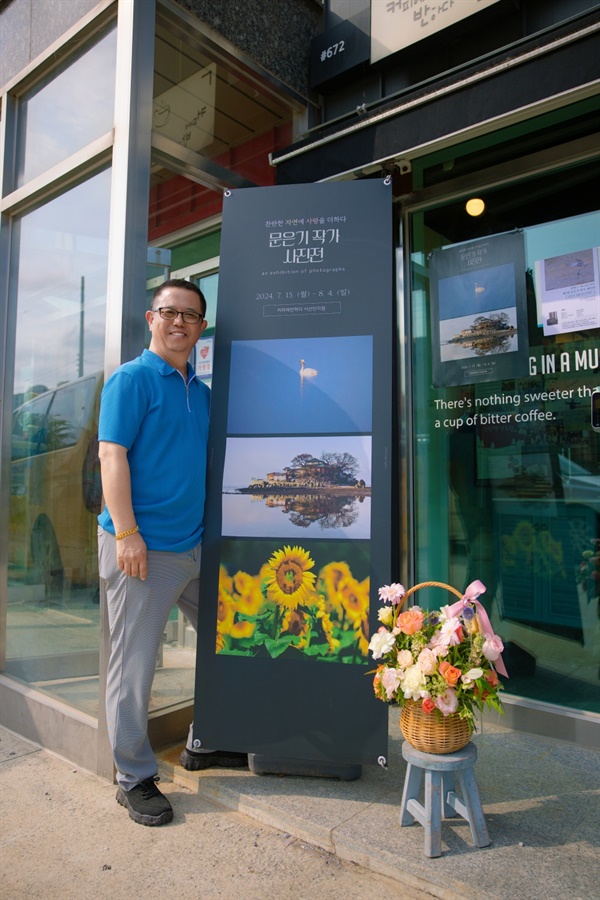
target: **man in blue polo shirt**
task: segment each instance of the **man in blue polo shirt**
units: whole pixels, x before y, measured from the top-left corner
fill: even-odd
[[[105,507],[99,518],[99,571],[106,590],[110,635],[110,654],[107,676],[106,703],[108,728],[117,771],[117,801],[127,808],[132,819],[143,825],[161,825],[173,819],[172,807],[156,786],[158,767],[147,736],[148,706],[158,651],[170,612],[175,602],[196,629],[203,525],[210,391],[196,376],[187,359],[206,327],[206,301],[200,289],[190,282],[174,279],[158,287],[146,316],[151,335],[150,347],[141,356],[121,366],[107,381],[102,394],[99,425],[99,449]],[[182,755],[181,763],[192,770],[214,765],[244,765],[248,761],[244,753],[194,752],[190,745]]]

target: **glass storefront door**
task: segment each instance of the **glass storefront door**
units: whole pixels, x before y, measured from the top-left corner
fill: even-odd
[[[597,168],[585,163],[477,194],[485,201],[485,213],[475,220],[464,210],[469,194],[411,215],[411,366],[414,427],[415,581],[440,580],[461,590],[477,578],[487,586],[483,599],[495,630],[506,643],[507,693],[572,709],[600,712],[599,671],[600,629],[600,436],[591,426],[591,393],[600,383],[599,271],[600,215],[595,207]],[[438,248],[474,247],[478,240],[515,232],[523,237],[525,264],[516,275],[523,287],[525,317],[514,330],[508,301],[491,298],[494,285],[487,268],[479,279],[461,275],[463,288],[489,292],[488,297],[464,301],[452,315],[431,308],[430,253]],[[471,360],[464,370],[481,374],[448,377],[445,382],[433,373],[437,359]],[[491,362],[503,353],[515,366],[503,364],[501,377],[488,381]],[[431,597],[430,607],[448,602],[438,595]],[[526,353],[520,358],[516,351],[519,340]]]
[[[99,398],[103,381],[109,206],[111,172],[106,170],[21,218],[14,228],[15,263],[13,289],[17,311],[9,502],[7,642],[6,673],[96,717],[98,706],[99,601],[96,534],[101,495],[97,447],[97,425]]]

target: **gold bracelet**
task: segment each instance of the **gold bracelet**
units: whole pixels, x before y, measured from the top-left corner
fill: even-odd
[[[125,531],[115,534],[115,539],[118,541],[139,531],[139,527],[137,524],[135,527]]]

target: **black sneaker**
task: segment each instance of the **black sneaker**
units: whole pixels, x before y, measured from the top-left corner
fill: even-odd
[[[248,767],[248,757],[247,753],[243,753],[230,751],[213,751],[204,753],[198,752],[185,748],[180,756],[180,765],[185,769],[189,771],[196,771],[206,769],[212,767],[233,768]]]
[[[170,822],[173,818],[173,811],[170,803],[157,787],[158,775],[146,779],[126,792],[119,786],[116,796],[118,803],[127,808],[130,816],[136,823],[148,826],[158,826]]]

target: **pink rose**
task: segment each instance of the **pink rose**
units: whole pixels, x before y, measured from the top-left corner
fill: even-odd
[[[422,708],[425,713],[430,714],[435,708],[435,703],[429,698],[425,698],[422,703]]]
[[[482,650],[483,655],[490,661],[496,661],[501,654],[504,648],[503,642],[498,635],[486,635]]]
[[[437,668],[438,659],[436,655],[432,650],[425,648],[420,653],[418,657],[417,662],[422,672],[426,675],[430,675],[434,674]]]
[[[442,713],[445,716],[455,713],[458,705],[458,699],[456,693],[452,688],[448,688],[445,692],[436,699],[435,705]]]
[[[415,606],[399,615],[396,623],[402,633],[407,635],[411,635],[421,630],[424,619],[423,611],[419,607]]]
[[[399,651],[397,658],[398,665],[402,668],[407,668],[413,665],[414,660],[410,651],[406,649]]]
[[[397,689],[400,681],[401,672],[399,670],[392,668],[384,668],[381,674],[381,682],[386,692],[388,701],[392,699],[393,695]]]

